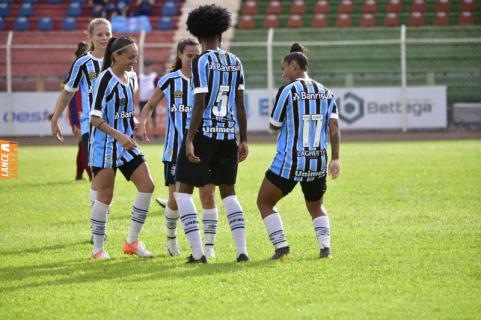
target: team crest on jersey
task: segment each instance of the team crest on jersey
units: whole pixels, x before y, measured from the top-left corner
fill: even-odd
[[[125,98],[121,98],[119,101],[119,105],[121,106],[125,106],[126,104],[126,99]]]
[[[92,72],[88,74],[89,79],[91,79],[91,80],[96,78],[97,77],[97,73],[96,72]]]
[[[182,98],[183,94],[183,92],[181,91],[175,91],[174,93],[174,97],[177,98]]]

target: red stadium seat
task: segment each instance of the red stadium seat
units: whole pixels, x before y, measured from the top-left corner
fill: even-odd
[[[268,14],[264,19],[263,26],[265,28],[278,28],[279,26],[279,19],[277,15],[272,15]]]
[[[299,28],[303,27],[303,20],[301,16],[299,15],[291,15],[288,20],[287,23],[287,27],[290,28]]]
[[[460,9],[460,11],[464,12],[468,11],[474,13],[476,9],[476,4],[475,0],[461,0]]]
[[[375,14],[377,11],[377,4],[375,0],[365,0],[362,7],[362,13],[365,14]]]
[[[305,13],[306,9],[306,5],[304,1],[302,0],[294,0],[291,5],[290,9],[290,13],[293,14],[301,15]]]
[[[314,13],[317,14],[327,14],[329,11],[329,5],[328,1],[324,0],[320,0],[316,2],[314,9]]]
[[[314,15],[312,21],[311,26],[314,28],[323,28],[328,26],[328,22],[325,14],[319,13]]]
[[[435,10],[437,12],[446,12],[444,13],[450,12],[451,8],[451,1],[449,0],[438,0],[436,1]]]
[[[255,26],[255,20],[249,15],[243,15],[239,21],[239,28],[244,29],[253,29]]]
[[[354,10],[354,5],[352,1],[350,0],[341,0],[340,4],[339,2],[338,12],[342,14],[343,13],[348,14],[352,14]]]
[[[252,0],[249,0],[245,2],[243,6],[243,12],[242,10],[243,15],[253,15],[257,14],[258,10],[258,5],[256,1]]]
[[[271,0],[273,1],[270,1],[267,9],[267,13],[270,15],[276,15],[281,14],[282,10],[282,7],[280,1],[275,0]]]
[[[444,26],[450,25],[449,24],[449,19],[448,15],[444,12],[440,11],[441,12],[436,12],[436,13],[433,19],[433,25]]]
[[[399,0],[389,0],[387,8],[387,12],[390,13],[398,13],[402,11],[402,2]]]
[[[374,27],[376,26],[376,22],[374,14],[369,13],[365,13],[361,16],[360,23],[360,27]]]
[[[384,26],[391,27],[399,26],[400,24],[400,19],[397,13],[391,12],[387,12],[384,18]]]
[[[423,13],[426,11],[427,5],[425,0],[413,0],[411,4],[411,7],[410,11],[413,12],[419,12]]]
[[[351,27],[352,25],[352,19],[350,15],[349,14],[341,13],[337,16],[336,21],[336,27],[341,28],[347,27]]]
[[[420,12],[411,12],[408,19],[408,26],[416,27],[423,26],[424,26],[424,18],[422,13]]]
[[[460,12],[460,14],[458,20],[458,24],[461,25],[473,25],[475,21],[474,20],[474,15],[469,11],[463,11],[465,12]]]

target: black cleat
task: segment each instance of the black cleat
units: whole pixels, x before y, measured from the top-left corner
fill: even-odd
[[[329,258],[330,256],[330,249],[329,247],[325,247],[325,248],[320,249],[320,257],[321,259],[325,258]]]
[[[207,260],[205,256],[204,254],[200,259],[193,259],[195,258],[191,255],[190,255],[187,260],[186,264],[207,264]]]
[[[242,262],[246,262],[250,261],[250,258],[245,254],[244,253],[240,254],[237,258],[237,262],[239,263]]]
[[[155,199],[158,204],[163,208],[166,208],[167,202],[167,200],[159,198],[157,198]]]
[[[287,257],[289,254],[290,250],[289,246],[287,246],[275,250],[275,254],[270,258],[273,260],[277,260],[287,258]]]

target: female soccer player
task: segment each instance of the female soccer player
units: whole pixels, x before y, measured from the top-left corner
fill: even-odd
[[[270,239],[275,248],[275,253],[271,258],[277,260],[289,254],[289,247],[283,229],[281,217],[275,207],[276,203],[292,191],[296,184],[300,182],[304,196],[307,209],[312,217],[312,221],[320,247],[320,258],[327,258],[330,254],[330,228],[326,209],[322,205],[326,186],[327,156],[326,152],[327,146],[326,136],[329,130],[331,146],[331,159],[329,163],[329,173],[334,180],[340,173],[339,151],[340,137],[337,108],[332,92],[319,83],[309,78],[307,74],[308,60],[301,45],[294,43],[289,54],[285,56],[282,66],[283,76],[289,83],[279,89],[271,115],[270,128],[275,131],[279,130],[276,155],[270,167],[266,173],[258,194],[257,204],[267,230]]]
[[[207,263],[201,240],[196,209],[192,199],[193,186],[201,187],[213,183],[219,186],[220,193],[236,245],[238,262],[249,261],[246,245],[244,215],[235,193],[235,185],[238,162],[246,159],[248,152],[246,129],[247,126],[243,96],[244,90],[244,78],[242,64],[235,55],[220,48],[222,33],[231,26],[230,13],[224,8],[213,5],[204,5],[191,11],[187,20],[187,29],[201,42],[204,52],[192,60],[192,70],[194,105],[188,132],[181,147],[177,161],[175,196],[184,230],[193,251],[187,263]],[[238,121],[240,144],[236,144],[236,125]]]
[[[175,185],[176,163],[178,152],[182,144],[184,132],[188,126],[194,99],[190,84],[191,66],[192,59],[200,54],[200,49],[198,41],[192,38],[184,38],[177,44],[177,57],[170,71],[160,79],[152,96],[144,107],[137,132],[142,140],[149,141],[145,126],[153,111],[161,99],[165,98],[165,104],[167,109],[166,128],[163,157],[165,185],[168,186],[169,196],[165,214],[166,218],[167,240],[166,244],[168,252],[171,256],[177,256],[181,253],[176,236],[176,229],[179,216],[178,208],[174,197]],[[214,247],[218,218],[218,211],[215,205],[214,194],[215,184],[208,184],[199,188],[200,198],[203,210],[203,221],[205,240],[205,253],[208,258],[215,256]]]
[[[147,250],[139,240],[139,234],[147,216],[154,185],[147,165],[133,137],[136,124],[134,117],[134,94],[137,88],[137,79],[132,69],[137,62],[138,50],[137,46],[131,38],[124,36],[110,39],[105,52],[103,70],[96,81],[94,89],[90,123],[93,127],[90,142],[90,163],[95,176],[98,193],[96,200],[92,208],[92,228],[94,247],[91,258],[100,260],[109,259],[109,255],[103,248],[107,214],[112,199],[116,172],[117,167],[127,180],[131,180],[136,186],[138,193],[132,208],[131,224],[127,239],[123,248],[124,253],[150,259],[154,255]]]
[[[66,79],[65,85],[57,101],[51,122],[51,128],[52,134],[58,141],[63,142],[63,135],[58,125],[58,119],[74,96],[76,91],[80,90],[82,98],[82,109],[80,121],[80,131],[81,137],[85,150],[88,150],[90,125],[89,120],[90,107],[92,99],[92,89],[96,79],[102,67],[103,58],[107,44],[112,35],[110,22],[102,18],[96,18],[90,22],[87,30],[90,41],[90,47],[85,55],[81,56],[75,60]],[[96,196],[96,191],[93,179],[90,194],[90,202],[92,206]]]

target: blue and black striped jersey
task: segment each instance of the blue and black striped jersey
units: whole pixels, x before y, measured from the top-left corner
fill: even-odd
[[[64,90],[71,92],[75,92],[80,88],[82,99],[82,110],[80,118],[80,126],[81,134],[89,133],[90,127],[89,123],[90,115],[90,107],[92,100],[92,90],[96,79],[102,67],[102,59],[95,58],[90,52],[76,59],[72,65],[70,71],[65,80]]]
[[[128,83],[125,83],[114,74],[110,68],[102,72],[99,76],[95,84],[93,92],[93,100],[91,108],[91,116],[99,116],[113,128],[130,137],[133,138],[134,120],[134,93],[137,87],[137,79],[134,72],[129,72]],[[104,168],[120,167],[130,161],[137,155],[141,153],[140,149],[136,148],[132,150],[124,150],[121,144],[111,136],[98,129],[93,126],[90,141],[90,151],[89,160],[90,166]]]
[[[193,59],[192,64],[192,78],[194,94],[201,93],[206,93],[205,108],[200,129],[205,136],[218,140],[231,140],[235,139],[236,127],[236,118],[235,113],[236,105],[235,101],[237,90],[244,90],[244,77],[242,63],[235,55],[220,48],[216,50],[210,50],[203,52],[200,56]]]
[[[327,159],[326,155],[328,126],[330,119],[338,119],[338,113],[336,103],[332,92],[319,83],[311,79],[297,79],[297,80],[279,89],[271,116],[270,122],[273,126],[281,128],[278,137],[276,155],[270,167],[271,171],[284,178],[297,181],[310,181],[325,176],[327,171]]]
[[[193,105],[193,93],[189,78],[182,74],[181,70],[177,70],[163,76],[158,82],[157,87],[163,92],[165,101],[166,111],[166,129],[164,143],[164,148],[163,161],[175,162],[183,140],[184,130],[188,129],[189,122]]]

